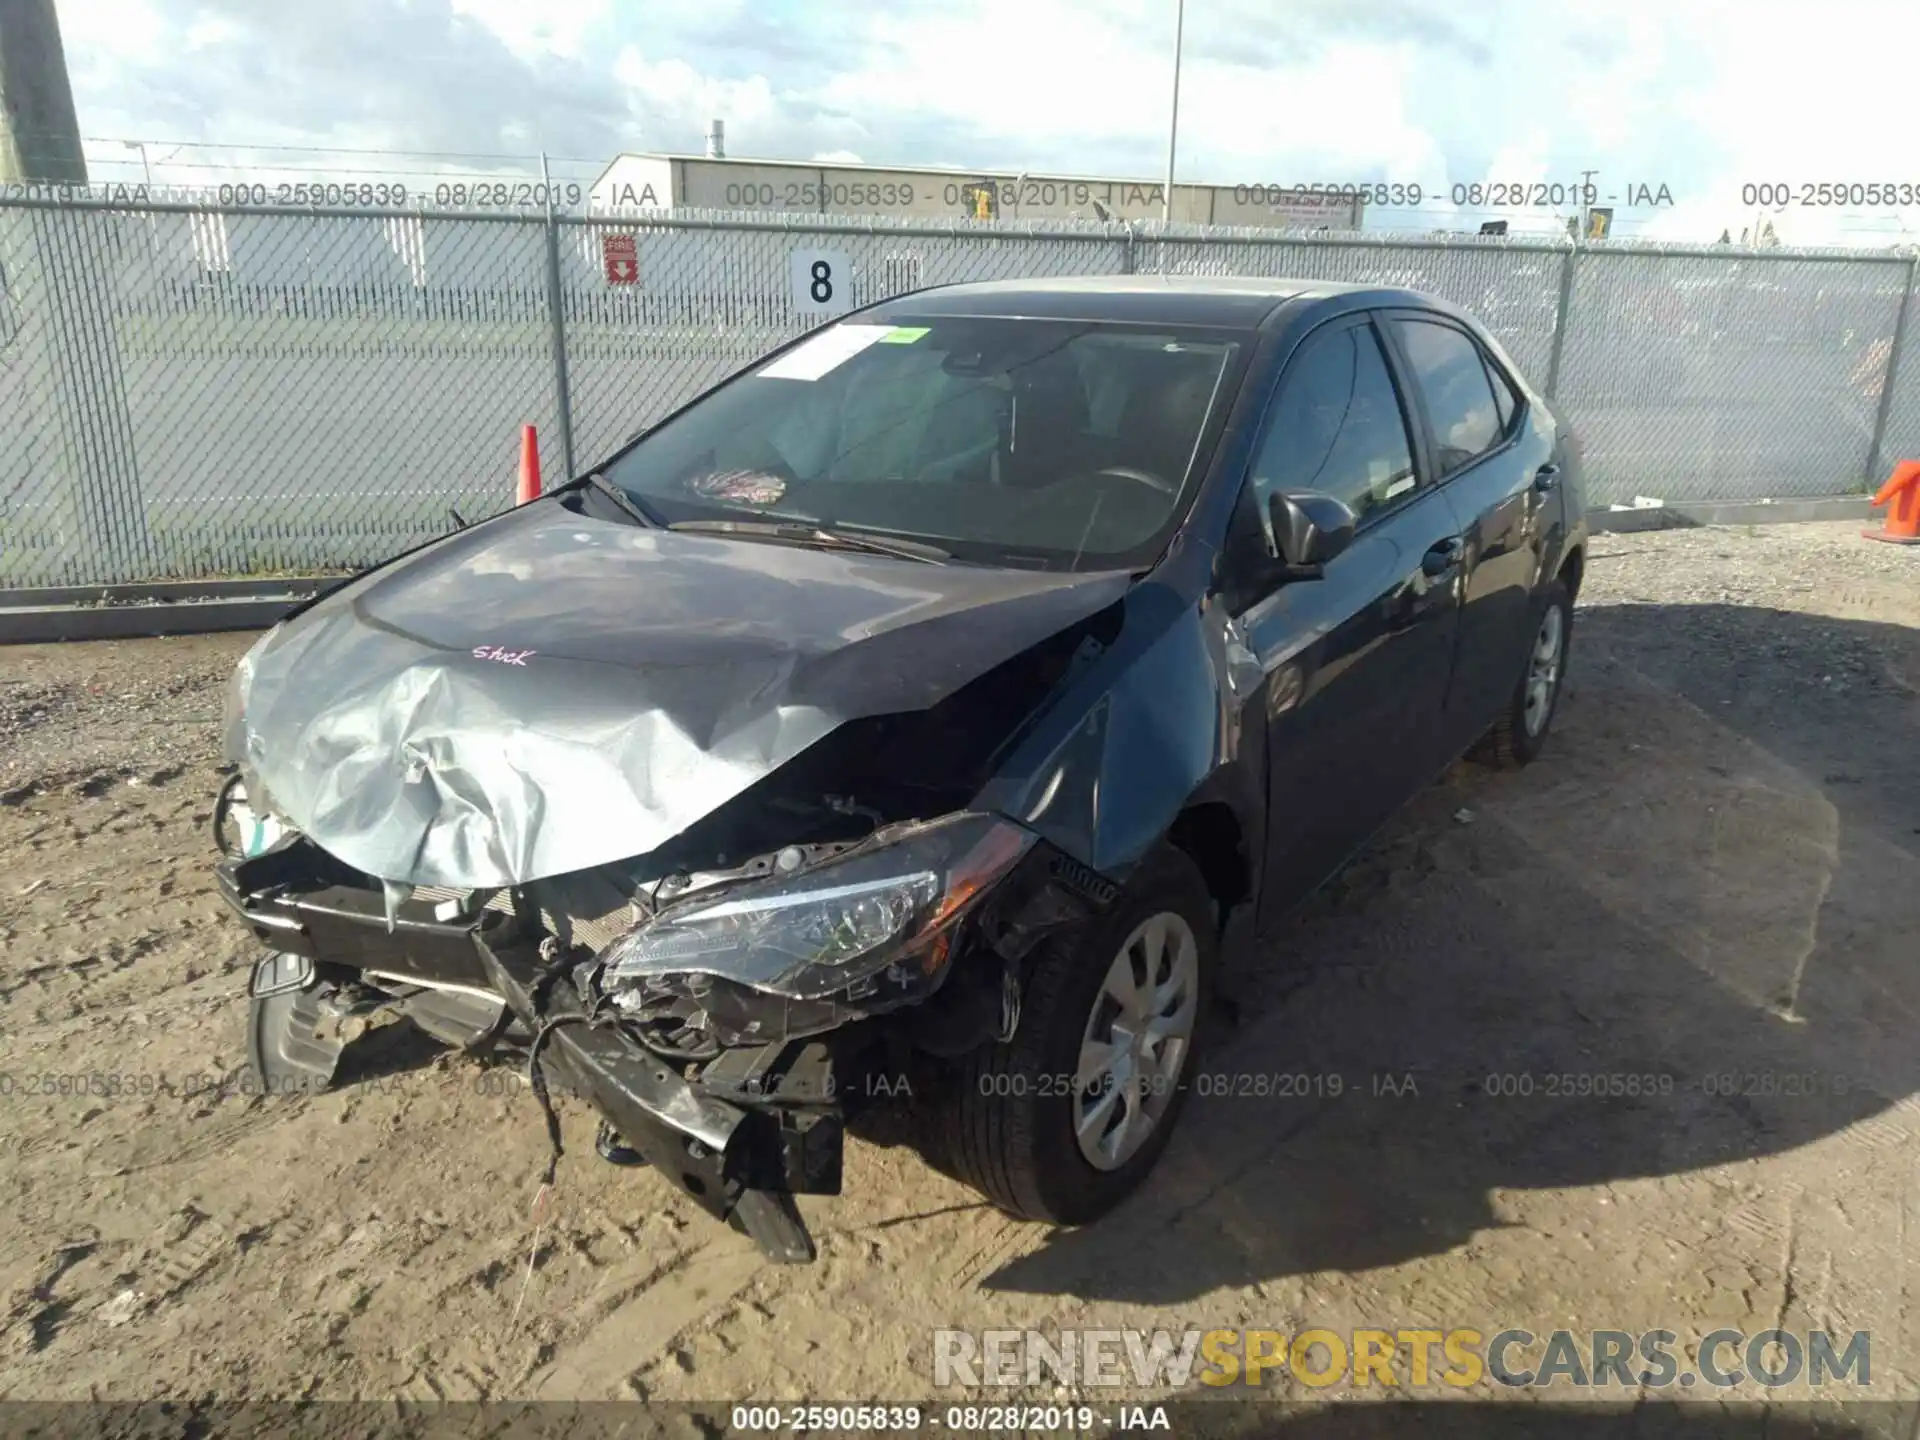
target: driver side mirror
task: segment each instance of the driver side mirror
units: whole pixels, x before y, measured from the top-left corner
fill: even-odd
[[[1275,549],[1276,580],[1318,579],[1324,575],[1324,566],[1350,546],[1357,523],[1356,513],[1337,497],[1319,491],[1274,492],[1268,498],[1268,518]]]

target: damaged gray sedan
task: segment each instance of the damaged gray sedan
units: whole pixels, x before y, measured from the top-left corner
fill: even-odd
[[[591,1101],[606,1159],[647,1165],[784,1261],[814,1254],[794,1196],[838,1193],[845,1126],[870,1104],[920,1106],[940,1159],[1012,1213],[1069,1225],[1093,1220],[1142,1183],[1178,1121],[1211,1014],[1274,926],[1402,803],[1464,751],[1525,763],[1541,749],[1560,693],[1584,548],[1577,444],[1493,339],[1463,313],[1416,293],[1292,282],[1116,278],[953,286],[888,300],[791,344],[661,421],[586,477],[359,575],[285,619],[238,666],[225,728],[234,773],[216,811],[223,895],[271,951],[252,973],[251,1067],[270,1090],[325,1087],[358,1023],[392,1010],[449,1044],[523,1059],[560,1154],[552,1087]]]

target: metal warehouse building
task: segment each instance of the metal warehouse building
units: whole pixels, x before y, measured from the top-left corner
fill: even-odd
[[[714,155],[623,154],[610,163],[591,187],[591,204],[597,214],[685,208],[932,219],[1016,220],[1020,219],[1161,220],[1165,190],[1161,182],[1012,172],[882,168],[841,162],[744,160]],[[1258,185],[1174,185],[1172,212],[1174,222],[1288,229],[1358,230],[1364,202],[1353,196],[1301,193],[1286,187]]]

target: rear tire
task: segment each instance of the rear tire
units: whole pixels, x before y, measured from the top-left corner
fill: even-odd
[[[1052,937],[1037,948],[1014,1038],[977,1049],[962,1062],[958,1088],[945,1107],[949,1159],[960,1177],[1015,1216],[1066,1225],[1086,1224],[1113,1208],[1144,1181],[1168,1143],[1183,1108],[1209,1010],[1217,958],[1216,909],[1198,871],[1185,855],[1165,845],[1149,855],[1108,912],[1083,929]],[[1129,990],[1120,965],[1124,956],[1126,974],[1138,980],[1138,1010],[1125,1007],[1113,992]],[[1114,1056],[1105,1070],[1088,1057]],[[1082,1078],[1098,1068],[1103,1079]]]
[[[1572,595],[1563,580],[1557,578],[1546,587],[1539,616],[1531,633],[1526,662],[1502,715],[1471,752],[1472,758],[1496,768],[1518,768],[1534,761],[1544,747],[1563,686],[1573,629]]]

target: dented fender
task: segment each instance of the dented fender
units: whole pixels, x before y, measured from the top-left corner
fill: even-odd
[[[1258,869],[1249,858],[1261,853],[1265,824],[1265,732],[1257,717],[1249,726],[1244,713],[1263,680],[1258,663],[1241,642],[1236,626],[1206,585],[1213,552],[1194,544],[1126,594],[1118,637],[1096,660],[1068,682],[982,790],[976,806],[999,811],[1030,827],[1059,852],[1118,885],[1187,812],[1202,806],[1224,806],[1238,831],[1245,864],[1241,894],[1249,904],[1257,896]]]

